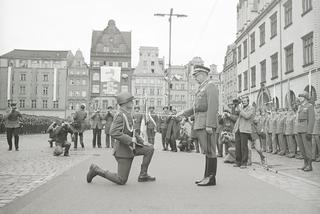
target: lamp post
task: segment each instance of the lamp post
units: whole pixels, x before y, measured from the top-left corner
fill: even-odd
[[[170,90],[171,82],[170,78],[171,74],[171,39],[172,21],[172,17],[174,16],[178,18],[181,17],[187,17],[187,15],[181,14],[173,14],[173,8],[171,8],[169,14],[161,13],[154,14],[154,16],[160,16],[162,17],[169,16],[169,20],[168,18],[169,24],[169,63],[167,72],[167,76],[168,76],[170,81],[166,81],[168,82],[168,106],[170,109]]]

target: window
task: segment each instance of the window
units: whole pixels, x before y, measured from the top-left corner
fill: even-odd
[[[150,90],[150,95],[154,95],[154,89],[152,87]]]
[[[82,97],[86,97],[87,96],[86,91],[82,91]]]
[[[48,81],[48,74],[44,74],[43,77],[43,81],[46,82]]]
[[[25,100],[19,100],[19,107],[21,108],[25,108]]]
[[[185,95],[181,95],[181,101],[185,101]]]
[[[261,74],[261,83],[265,83],[266,81],[266,60],[264,60],[260,62]]]
[[[59,108],[59,104],[58,101],[53,101],[53,108]]]
[[[292,24],[292,0],[287,0],[287,1],[284,5],[285,20],[285,24],[284,29],[285,29]]]
[[[278,53],[276,53],[272,55],[271,58],[271,66],[272,74],[272,78],[271,78],[272,80],[277,78],[278,76]]]
[[[293,44],[288,45],[290,46],[285,47],[286,66],[286,70],[285,74],[292,72],[293,72]]]
[[[303,16],[307,13],[312,10],[312,0],[302,0],[302,7],[303,11],[302,16]]]
[[[93,73],[93,75],[92,79],[95,81],[99,81],[100,78],[99,73]]]
[[[242,76],[240,73],[238,76],[238,92],[241,92],[242,90]]]
[[[86,85],[86,80],[82,80],[82,85]]]
[[[157,99],[157,105],[160,106],[162,105],[162,100],[161,99]]]
[[[151,69],[151,73],[154,73],[154,69]]]
[[[248,71],[245,71],[244,74],[244,91],[248,89]]]
[[[175,95],[175,101],[178,101],[179,99],[179,95]]]
[[[243,59],[247,58],[247,41],[246,39],[243,43],[243,48],[244,52],[243,56],[244,54]]]
[[[185,90],[185,84],[183,82],[181,85],[181,90]]]
[[[150,106],[154,106],[154,99],[151,98],[150,101]]]
[[[160,95],[160,89],[157,89],[157,95]]]
[[[154,66],[154,61],[151,61],[151,66]]]
[[[48,104],[47,106],[48,102],[47,100],[43,100],[43,108],[46,109],[48,108]]]
[[[251,47],[251,52],[252,54],[255,50],[255,32],[254,32],[250,35]]]
[[[20,86],[20,91],[18,92],[22,95],[24,95],[26,92],[26,86]]]
[[[20,81],[26,81],[26,74],[20,74]]]
[[[72,79],[70,79],[70,85],[74,85],[75,83],[76,82]]]
[[[303,42],[303,57],[304,65],[302,66],[307,66],[313,64],[313,32],[310,33],[306,35],[302,38]]]
[[[43,95],[48,95],[48,88],[49,87],[45,86],[43,88]]]
[[[238,63],[242,62],[241,61],[241,46],[242,45],[238,46]]]
[[[98,61],[93,61],[93,67],[99,67],[100,66],[100,62]]]
[[[37,104],[36,100],[32,100],[31,103],[31,108],[37,108]]]
[[[271,37],[270,39],[274,38],[277,34],[277,12],[275,12],[270,18],[271,33]]]
[[[251,88],[254,88],[256,85],[256,66],[252,66],[254,67],[251,67]]]

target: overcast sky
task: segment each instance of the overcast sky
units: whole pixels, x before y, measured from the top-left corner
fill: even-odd
[[[164,56],[167,64],[168,60],[168,53],[169,23],[167,17],[155,17],[153,13],[169,13],[171,7],[174,13],[187,14],[188,18],[173,18],[172,27],[172,65],[184,65],[195,56],[199,56],[204,60],[206,65],[217,64],[221,72],[227,46],[235,40],[236,24],[236,8],[237,0],[200,0],[194,1],[170,0],[93,0],[0,0],[0,55],[15,49],[71,50],[74,54],[78,48],[83,52],[86,62],[90,63],[90,51],[92,30],[102,30],[107,26],[108,20],[114,19],[119,31],[132,31],[132,60],[133,66],[137,65],[139,55],[138,51],[140,46],[155,46],[160,48],[160,56]]]

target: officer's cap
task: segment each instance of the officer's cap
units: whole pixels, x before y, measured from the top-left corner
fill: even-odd
[[[83,109],[85,109],[86,105],[85,107],[85,104],[81,104],[80,108]]]
[[[200,65],[195,65],[194,68],[193,74],[194,76],[198,74],[199,72],[203,72],[207,74],[210,72],[210,69],[204,66]]]
[[[17,107],[17,103],[14,102],[9,105],[12,107]]]
[[[309,93],[306,91],[304,91],[304,92],[298,95],[298,97],[303,97],[308,100],[309,100]]]
[[[112,106],[108,106],[107,109],[113,109],[113,107]]]
[[[122,92],[118,94],[116,98],[117,102],[119,105],[127,103],[130,101],[131,101],[135,98],[128,92]]]

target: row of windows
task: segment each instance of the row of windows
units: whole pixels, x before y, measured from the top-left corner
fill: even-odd
[[[26,93],[26,86],[24,85],[20,85],[19,90],[19,94],[21,95],[25,95]],[[48,91],[49,87],[47,86],[42,86],[42,95],[48,95]],[[34,89],[34,94],[38,94],[38,88],[37,85]],[[16,93],[14,92],[14,88],[12,85],[12,94]]]
[[[15,60],[10,60],[9,63],[10,66],[25,68],[61,68],[66,66],[66,62],[64,60],[63,63],[60,61],[51,61],[33,60],[21,60],[17,59]]]
[[[302,37],[303,49],[303,66],[307,66],[311,64],[313,64],[314,57],[313,48],[313,32],[312,32]],[[294,71],[294,44],[292,43],[284,48],[285,54],[285,70],[286,68],[285,75]],[[278,78],[279,56],[278,52],[277,52],[270,56],[271,64],[271,80]],[[261,60],[260,65],[261,79],[261,83],[265,83],[266,81],[266,59],[262,61]],[[256,85],[256,66],[252,66],[250,70],[251,74],[251,87],[255,87]],[[244,84],[244,90],[248,90],[248,71],[243,72]],[[242,90],[242,76],[240,73],[238,76],[238,89],[240,93]]]
[[[25,73],[20,73],[20,77],[19,80],[22,81],[27,81],[27,74]],[[49,75],[47,74],[43,74],[42,77],[42,81],[44,82],[48,82],[49,80]],[[14,81],[14,75],[12,75],[12,81]],[[36,77],[36,81],[38,81],[37,75]]]
[[[161,95],[162,90],[158,88],[159,89],[151,88],[150,87],[148,95]],[[135,94],[139,95],[143,94],[141,95],[145,95],[147,94],[147,90],[146,88],[142,88],[136,87],[135,90]]]
[[[170,96],[170,100],[173,101],[186,101],[186,99],[185,95],[173,95],[175,96],[171,95]],[[190,96],[193,97],[195,96]]]
[[[79,96],[83,97],[86,97],[87,96],[87,92],[85,91],[69,91],[69,96],[72,97],[81,97]]]
[[[88,75],[88,71],[78,71],[70,70],[69,73],[69,75],[83,75],[87,76]]]
[[[21,109],[26,108],[26,100],[24,99],[20,99],[19,102],[19,108]],[[33,109],[40,108],[37,105],[37,100],[31,100],[31,108]],[[48,100],[42,100],[42,107],[43,109],[47,109],[48,107]],[[55,109],[59,108],[59,101],[53,101],[53,108]]]
[[[87,83],[87,81],[86,80],[74,79],[70,79],[69,82],[70,85],[86,85]]]
[[[162,106],[162,99],[158,99],[156,100],[152,98],[146,103],[148,103],[147,106],[155,106],[156,103],[157,105],[158,106]],[[136,99],[135,101],[135,105],[139,106],[140,104],[144,104],[144,102],[145,101],[141,100]]]
[[[137,78],[135,81],[135,83],[139,84],[142,83],[149,83],[154,84],[154,83],[158,84],[162,84],[164,81],[163,79],[159,78],[154,78],[150,79],[142,78],[144,79]]]
[[[144,56],[153,57],[158,57],[158,53],[153,54],[153,53],[148,52],[147,54],[142,54],[144,53],[140,52],[140,57],[144,55]]]
[[[99,67],[104,65],[105,66],[117,67],[128,68],[130,67],[130,63],[128,62],[115,62],[101,61],[103,62],[97,61],[93,61],[92,64],[93,67]]]
[[[287,0],[284,5],[285,23],[284,29],[288,28],[292,23],[292,0]],[[238,57],[238,63],[240,63],[242,59],[246,59],[248,55],[248,43],[247,39],[245,39],[242,44],[237,47]],[[277,36],[277,12],[276,12],[270,16],[270,39],[271,39]],[[265,23],[264,23],[259,26],[260,36],[260,47],[264,45],[266,41],[266,34]],[[303,14],[303,15],[312,10],[312,0],[302,0]],[[250,49],[251,47],[250,53],[254,53],[255,51],[256,45],[255,32],[254,32],[250,34]],[[243,46],[243,58],[242,55],[242,47],[240,46]]]

